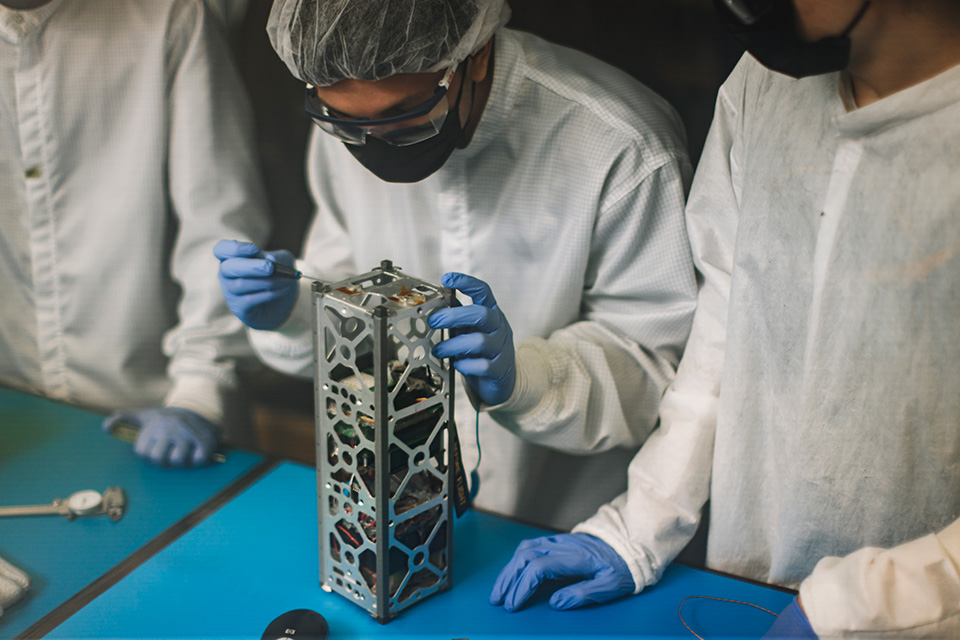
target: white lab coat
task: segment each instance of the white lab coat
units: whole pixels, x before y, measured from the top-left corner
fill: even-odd
[[[855,109],[839,73],[797,80],[768,71],[747,55],[720,90],[715,118],[688,202],[687,221],[696,262],[704,278],[691,337],[677,375],[662,404],[660,425],[629,467],[629,491],[575,529],[602,537],[627,560],[639,590],[655,581],[692,534],[709,486],[712,509],[706,561],[710,567],[751,578],[799,588],[805,609],[818,635],[960,636],[960,526],[954,522],[960,513],[960,118],[960,67],[861,109]]]
[[[331,279],[365,272],[387,258],[411,274],[436,282],[445,271],[462,271],[488,281],[515,334],[519,370],[516,394],[495,413],[500,424],[484,414],[480,426],[482,453],[478,506],[548,526],[567,529],[626,487],[623,472],[633,453],[654,426],[659,400],[674,371],[687,336],[697,290],[682,215],[686,178],[690,173],[680,121],[668,104],[628,76],[583,54],[504,29],[495,38],[495,67],[490,98],[469,147],[456,151],[435,175],[412,185],[384,183],[359,164],[338,141],[316,130],[310,146],[309,177],[318,209],[299,265],[305,273]],[[267,363],[290,374],[311,375],[310,292],[303,290],[292,318],[279,332],[253,332],[253,343]],[[475,413],[460,388],[455,407],[467,471],[476,463]],[[546,448],[592,453],[588,458]]]
[[[197,0],[85,0],[77,3],[56,1],[29,12],[0,8],[0,301],[0,384],[103,410],[144,407],[164,403],[190,408],[216,422],[223,416],[222,392],[234,384],[234,356],[250,352],[242,327],[224,305],[211,246],[223,236],[261,240],[268,230],[248,107],[220,27]]]

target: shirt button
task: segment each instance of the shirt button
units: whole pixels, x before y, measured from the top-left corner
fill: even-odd
[[[22,14],[18,13],[14,15],[13,19],[15,23],[19,24],[23,24],[25,20],[24,16]]]
[[[41,177],[41,167],[36,166],[25,169],[25,178],[29,179],[33,179]]]

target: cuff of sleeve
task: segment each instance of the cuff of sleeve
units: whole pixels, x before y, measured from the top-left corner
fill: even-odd
[[[538,407],[549,391],[553,377],[549,354],[544,349],[546,341],[539,339],[531,339],[520,343],[516,349],[516,377],[513,391],[508,399],[501,404],[489,407],[482,407],[481,410],[494,411],[498,413],[516,415],[527,413]],[[537,344],[541,341],[544,345]]]
[[[923,636],[958,637],[957,630],[960,626],[960,576],[953,551],[960,542],[960,519],[938,533],[924,536],[891,548],[864,547],[844,557],[827,557],[820,560],[812,572],[800,585],[800,598],[811,625],[819,633],[827,637],[860,633],[891,637],[919,637]]]
[[[312,331],[311,317],[313,305],[312,280],[301,278],[298,284],[299,289],[296,302],[288,317],[281,326],[274,331],[286,337],[298,336],[307,331]]]
[[[2,558],[0,558],[0,614],[2,614],[3,610],[15,604],[30,587],[30,580],[28,575]]]
[[[656,579],[649,567],[649,563],[642,551],[639,559],[630,546],[625,545],[615,536],[611,536],[603,525],[596,526],[593,520],[599,516],[590,519],[577,525],[572,529],[572,533],[583,533],[595,536],[610,546],[624,561],[629,569],[635,587],[634,594],[640,593],[647,585],[655,583]]]
[[[185,375],[176,378],[164,401],[164,406],[173,406],[193,411],[216,425],[221,425],[224,417],[225,402],[223,392],[215,379],[200,376]]]
[[[805,613],[810,621],[811,626],[814,624],[810,616],[818,609],[818,588],[813,584],[818,580],[811,581],[811,577],[815,574],[812,574],[802,581],[798,590],[799,598],[804,604]],[[829,557],[820,560],[815,568],[814,573],[818,570],[825,571],[829,566],[834,565],[839,562],[839,558]],[[836,621],[832,620],[828,623],[819,625],[822,629],[826,629],[831,625],[836,626]],[[831,595],[837,595],[832,592]]]

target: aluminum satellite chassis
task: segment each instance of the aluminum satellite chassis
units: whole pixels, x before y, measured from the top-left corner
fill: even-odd
[[[408,607],[452,585],[453,524],[451,514],[454,487],[453,438],[454,369],[432,355],[432,347],[445,337],[425,323],[431,312],[454,304],[454,291],[404,274],[388,260],[372,271],[337,283],[313,283],[317,482],[321,586],[351,599],[384,623]]]

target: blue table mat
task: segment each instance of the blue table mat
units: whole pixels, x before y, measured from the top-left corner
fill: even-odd
[[[0,390],[0,505],[46,504],[82,489],[104,490],[108,486],[121,486],[127,494],[127,510],[123,519],[115,523],[104,516],[69,521],[57,516],[0,519],[0,556],[31,575],[32,587],[23,600],[6,610],[0,618],[0,639],[15,637],[261,461],[262,457],[245,452],[229,451],[225,463],[199,469],[179,470],[154,467],[134,455],[131,445],[106,435],[100,428],[104,416],[7,390]]]
[[[259,638],[271,619],[289,610],[303,608],[316,610],[326,618],[331,630],[330,640],[386,637],[425,640],[441,639],[582,638],[672,637],[694,638],[677,617],[680,600],[690,595],[704,595],[748,601],[778,612],[793,598],[787,593],[682,566],[671,566],[660,583],[637,596],[604,605],[559,613],[548,608],[545,596],[538,596],[528,608],[511,614],[487,602],[494,579],[520,541],[545,532],[488,515],[469,512],[455,522],[454,588],[415,605],[384,626],[377,622],[367,612],[340,595],[324,592],[319,588],[315,480],[314,469],[285,462],[58,627],[48,638]],[[684,620],[704,638],[760,637],[773,621],[772,615],[741,605],[693,599],[684,605]]]

